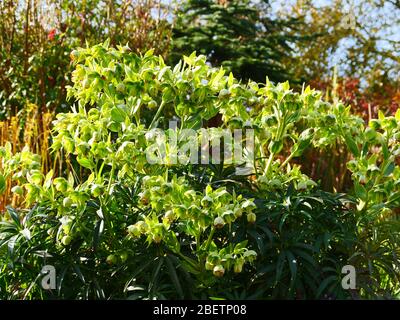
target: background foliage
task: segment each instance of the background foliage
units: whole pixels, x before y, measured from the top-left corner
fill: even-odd
[[[271,18],[269,1],[254,2],[250,1],[223,1],[201,0],[199,1],[185,1],[179,8],[179,13],[173,33],[173,46],[171,54],[172,59],[176,61],[183,54],[189,54],[194,51],[207,55],[208,60],[214,65],[222,65],[228,70],[233,72],[236,76],[244,80],[251,79],[260,82],[265,81],[266,74],[272,81],[299,80],[293,76],[290,60],[292,56],[292,46],[301,39],[297,31],[304,26],[296,18],[286,17],[285,19]]]

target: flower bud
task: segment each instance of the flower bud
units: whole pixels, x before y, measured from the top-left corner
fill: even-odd
[[[118,83],[117,88],[116,86],[116,91],[120,93],[124,93],[126,88],[125,89],[125,85],[122,83]]]
[[[161,242],[162,238],[159,234],[157,234],[153,236],[153,241],[157,244],[159,244]]]
[[[214,226],[216,229],[220,229],[224,227],[225,223],[224,219],[221,217],[216,217],[214,221]]]
[[[139,237],[141,235],[141,231],[139,227],[135,224],[136,225],[132,225],[128,226],[128,233],[133,236],[135,237]]]
[[[231,94],[229,90],[225,89],[222,89],[219,94],[219,98],[225,98],[229,96]]]
[[[234,267],[234,271],[235,273],[239,273],[242,272],[243,267],[244,263],[244,260],[242,259],[237,259],[237,261],[235,261]]]
[[[225,271],[225,270],[222,265],[218,265],[214,267],[213,272],[214,276],[218,277],[222,277],[224,275]]]
[[[207,195],[206,196],[205,195],[201,201],[201,205],[204,207],[208,207],[213,201],[211,197]]]
[[[171,210],[169,210],[165,213],[164,218],[168,220],[168,222],[170,222],[174,221],[175,217],[175,215],[173,211]]]
[[[214,269],[214,264],[210,263],[212,262],[206,261],[205,265],[205,269],[210,271]]]
[[[240,218],[242,216],[243,212],[241,208],[235,208],[234,210],[234,214],[236,218]]]
[[[120,259],[122,263],[123,261],[123,263],[127,261],[126,260],[128,259],[128,253],[126,252],[122,252],[120,255]]]
[[[61,241],[64,246],[68,246],[71,242],[72,241],[72,237],[67,235],[63,237]]]
[[[64,198],[63,202],[63,206],[66,208],[70,208],[72,206],[73,202],[71,198],[67,197],[65,198]]]
[[[93,197],[98,197],[101,193],[102,189],[100,185],[96,184],[94,184],[91,189],[91,193]]]
[[[109,255],[106,259],[107,264],[112,265],[117,264],[118,262],[118,257],[116,255],[110,254],[112,255]]]
[[[11,190],[12,192],[18,195],[23,195],[23,188],[20,186],[14,186]]]
[[[148,104],[148,108],[150,109],[154,109],[158,107],[156,106],[158,106],[156,101],[155,100],[151,100]]]
[[[255,223],[256,219],[256,215],[252,212],[251,212],[247,214],[247,221],[250,223]]]

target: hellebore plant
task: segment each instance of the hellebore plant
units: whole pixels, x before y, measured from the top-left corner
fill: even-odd
[[[400,111],[393,117],[380,116],[366,128],[362,119],[351,114],[349,108],[340,103],[332,105],[321,100],[321,93],[306,87],[299,93],[293,92],[287,83],[243,83],[221,69],[209,67],[204,56],[190,55],[171,68],[150,50],[143,55],[133,54],[125,45],[114,49],[106,43],[87,48],[77,49],[70,54],[75,67],[72,77],[74,86],[68,88],[68,96],[76,102],[71,112],[58,114],[54,123],[51,149],[58,157],[65,156],[68,160],[65,175],[55,178],[53,172],[40,173],[38,158],[27,151],[12,156],[9,146],[1,149],[0,193],[5,187],[5,178],[13,176],[14,193],[25,198],[26,207],[44,208],[55,222],[48,231],[47,242],[54,242],[58,256],[80,249],[92,265],[113,267],[113,276],[127,267],[129,262],[149,250],[155,254],[159,263],[152,274],[157,279],[166,262],[177,291],[184,296],[175,268],[194,277],[197,289],[206,290],[219,283],[229,284],[231,277],[246,277],[246,286],[252,286],[265,273],[276,269],[276,277],[261,292],[286,290],[278,284],[287,260],[291,276],[287,291],[312,291],[316,297],[329,288],[329,281],[337,281],[337,276],[330,275],[320,288],[306,289],[297,283],[296,270],[310,262],[318,276],[324,277],[327,269],[314,263],[317,258],[322,264],[332,260],[339,264],[345,259],[363,266],[370,264],[369,272],[379,278],[386,269],[391,290],[398,289],[396,268],[398,249],[393,248],[400,230],[397,222],[392,224],[391,239],[381,240],[394,250],[394,258],[386,258],[384,267],[365,258],[356,260],[366,252],[360,243],[374,242],[370,235],[382,226],[376,221],[392,221],[391,215],[400,205],[400,168],[398,164],[400,149]],[[323,195],[324,200],[317,199],[318,183],[303,174],[297,161],[308,148],[322,149],[337,143],[343,143],[353,155],[347,165],[354,180],[354,200],[341,200],[342,196]],[[329,209],[331,213],[325,223],[335,225],[335,233],[345,232],[345,224],[356,221],[352,235],[357,238],[354,243],[343,245],[341,241],[347,241],[347,233],[339,236],[340,251],[323,236],[328,258],[322,259],[320,242],[303,236],[307,229],[306,224],[296,225],[291,219],[303,217],[318,224],[309,227],[312,237],[319,237],[318,232],[328,232],[318,214]],[[244,132],[234,146],[244,155],[245,163],[233,163],[225,159],[227,143],[220,150],[214,145],[209,149],[209,141],[224,138],[220,129]],[[293,250],[283,244],[277,249],[276,257],[264,252],[263,246],[274,241],[282,241],[286,218],[297,233],[291,239],[301,238]],[[190,162],[192,156],[203,148],[221,155],[219,162]],[[161,162],[149,163],[148,150],[164,158]],[[243,176],[234,171],[244,165],[250,170]],[[265,245],[257,235],[261,229],[266,234]],[[187,137],[184,130],[193,130],[196,134]],[[336,249],[341,252],[337,259],[331,258]],[[217,123],[219,128],[209,128],[209,123]],[[96,287],[96,295],[101,297],[104,293]],[[154,283],[147,289],[154,295]],[[173,120],[177,124],[173,129],[168,126]],[[124,288],[131,287],[134,275]],[[348,209],[356,219],[348,218]],[[255,134],[251,137],[245,134],[246,130]],[[253,141],[253,148],[248,147],[249,140]],[[258,261],[266,264],[259,268]]]

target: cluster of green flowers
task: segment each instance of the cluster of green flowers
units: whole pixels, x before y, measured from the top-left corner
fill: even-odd
[[[242,272],[245,263],[252,263],[256,259],[257,255],[255,251],[246,248],[247,240],[237,244],[234,247],[232,246],[227,247],[220,250],[211,250],[210,254],[207,257],[205,265],[205,269],[213,272],[216,277],[222,277],[225,273],[225,271],[233,269],[234,273],[238,273]]]
[[[128,233],[135,238],[145,236],[148,243],[158,243],[165,242],[173,252],[180,253],[180,238],[185,237],[191,237],[198,240],[197,245],[199,252],[203,251],[210,257],[215,257],[216,246],[213,236],[217,230],[221,230],[226,226],[230,229],[232,223],[244,216],[249,224],[255,223],[256,217],[254,211],[257,207],[251,199],[245,199],[240,195],[231,194],[224,188],[213,189],[209,184],[204,193],[193,190],[184,178],[174,176],[169,182],[162,176],[144,176],[143,181],[143,191],[139,194],[142,212],[139,219],[135,224],[128,226]],[[252,261],[253,254],[245,253],[249,250],[243,246],[230,254],[244,256],[237,261]],[[225,247],[217,256],[224,256]],[[227,261],[227,256],[219,260]],[[208,267],[212,261],[208,261]],[[214,263],[218,262],[214,259]]]

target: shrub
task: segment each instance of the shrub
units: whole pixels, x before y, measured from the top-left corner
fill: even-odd
[[[52,171],[45,175],[36,171],[20,170],[18,156],[2,150],[3,167],[16,170],[28,210],[7,209],[11,218],[2,222],[0,234],[2,292],[11,292],[10,297],[117,298],[315,298],[332,297],[336,298],[393,296],[398,293],[398,248],[399,224],[395,217],[400,199],[400,169],[398,165],[400,112],[394,117],[381,116],[366,128],[362,119],[353,115],[342,103],[330,104],[322,101],[318,92],[306,87],[301,94],[293,92],[288,83],[274,84],[241,83],[223,69],[211,68],[203,56],[185,56],[173,69],[150,51],[143,55],[133,54],[125,45],[114,49],[105,43],[72,52],[75,67],[68,95],[78,101],[72,112],[58,115],[54,125],[52,151],[63,151],[69,160],[70,174],[54,179]],[[323,148],[338,142],[345,144],[353,158],[348,164],[354,183],[354,190],[348,195],[323,192],[295,163],[308,147]],[[221,163],[190,162],[186,153],[176,151],[191,145],[202,160],[207,153],[201,153],[202,139],[219,140],[224,134],[221,129],[238,129],[243,134],[239,144],[244,154],[241,163],[232,162],[215,143],[211,152],[221,156]],[[55,265],[58,285],[56,292],[45,292],[36,285],[43,264]],[[341,287],[341,267],[353,264],[360,274],[357,290],[347,291]],[[206,128],[212,119],[220,123],[219,128]],[[18,277],[25,268],[32,270],[21,281]],[[188,128],[196,133],[188,138],[183,135]],[[177,119],[176,128],[169,128],[169,120]],[[246,132],[254,132],[254,149],[251,136]]]

